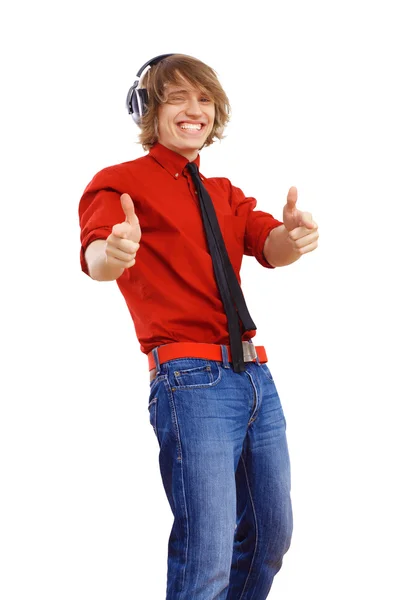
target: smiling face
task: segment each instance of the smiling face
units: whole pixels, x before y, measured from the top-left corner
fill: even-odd
[[[166,84],[164,95],[166,101],[158,107],[158,141],[166,147],[184,156],[190,161],[195,160],[199,151],[203,146],[213,128],[215,115],[215,104],[207,95],[183,80],[181,86]]]

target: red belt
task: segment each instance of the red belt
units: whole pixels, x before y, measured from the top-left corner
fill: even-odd
[[[217,361],[223,361],[221,345],[195,342],[182,342],[180,343],[172,343],[163,345],[158,347],[158,357],[161,364],[170,360],[181,358],[199,358]],[[252,362],[256,361],[256,352],[260,362],[264,363],[268,361],[266,351],[263,346],[255,346],[250,342],[242,341],[244,358],[245,362]],[[150,371],[156,367],[152,352],[148,353],[149,369]],[[228,362],[232,362],[230,347],[231,346],[227,345]]]

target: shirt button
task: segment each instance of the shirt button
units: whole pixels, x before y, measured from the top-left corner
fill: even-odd
[[[197,191],[193,192],[197,195]]]
[[[174,177],[177,178],[179,177],[179,173],[175,173]]]

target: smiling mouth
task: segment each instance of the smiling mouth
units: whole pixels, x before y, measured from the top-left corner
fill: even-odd
[[[191,133],[197,133],[201,131],[205,126],[204,124],[198,123],[193,124],[189,123],[182,122],[177,124],[180,129],[180,130]]]

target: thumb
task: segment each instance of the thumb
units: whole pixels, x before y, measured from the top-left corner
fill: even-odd
[[[132,200],[129,194],[124,193],[120,196],[122,208],[126,217],[125,221],[132,225],[136,224],[136,220],[137,218],[135,214],[134,205]]]
[[[296,204],[298,197],[297,187],[292,186],[289,190],[287,197],[287,205],[290,210],[292,210],[296,208]]]

